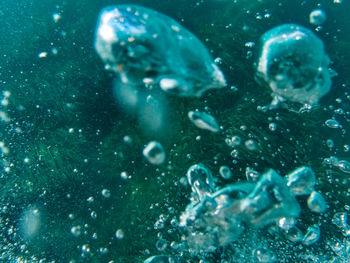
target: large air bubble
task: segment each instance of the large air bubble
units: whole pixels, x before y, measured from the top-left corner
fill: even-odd
[[[223,74],[215,64],[207,49],[199,39],[171,18],[156,11],[136,5],[119,5],[105,8],[101,12],[95,35],[95,49],[107,67],[116,73],[120,78],[121,85],[126,84],[130,87],[137,87],[156,86],[167,92],[181,96],[199,97],[208,89],[225,87],[226,83]]]
[[[324,50],[323,42],[311,31],[301,26],[293,24],[285,24],[272,29],[263,34],[260,41],[261,43],[257,65],[257,80],[261,83],[270,87],[273,92],[273,96],[280,101],[286,100],[298,103],[312,105],[318,102],[321,97],[328,93],[331,87],[331,77],[328,69],[329,59]]]

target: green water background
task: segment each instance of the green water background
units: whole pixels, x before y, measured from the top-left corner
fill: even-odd
[[[269,90],[256,84],[254,80],[254,57],[246,59],[248,49],[243,45],[250,40],[256,42],[265,31],[283,23],[296,23],[310,28],[307,15],[317,6],[315,1],[244,1],[221,3],[213,1],[110,1],[17,1],[3,0],[0,15],[1,21],[0,48],[0,73],[1,89],[11,91],[7,112],[12,121],[0,123],[0,136],[9,149],[9,154],[2,154],[0,187],[1,216],[0,249],[4,262],[13,262],[17,258],[63,262],[74,259],[78,262],[141,262],[150,255],[161,253],[156,249],[157,233],[152,227],[161,213],[177,218],[188,203],[190,189],[178,184],[189,166],[198,162],[204,163],[217,174],[221,164],[233,167],[234,177],[230,182],[245,180],[244,171],[246,166],[251,166],[262,172],[268,168],[274,168],[283,175],[301,165],[309,165],[316,171],[320,183],[318,189],[325,193],[330,208],[324,216],[316,218],[304,208],[301,217],[305,226],[324,220],[343,208],[348,201],[346,176],[336,170],[328,171],[321,165],[322,159],[333,154],[349,160],[349,153],[343,151],[343,145],[349,142],[347,134],[324,127],[323,123],[333,115],[330,105],[350,111],[350,103],[345,94],[348,90],[349,80],[348,76],[350,48],[349,3],[335,4],[331,1],[319,1],[327,15],[327,21],[317,35],[323,40],[328,54],[332,61],[331,67],[339,74],[333,80],[332,91],[308,114],[297,114],[284,109],[265,113],[256,111],[256,106],[268,104],[271,99]],[[163,136],[144,133],[135,116],[119,109],[112,96],[112,74],[106,72],[93,47],[94,32],[98,14],[103,7],[122,3],[140,4],[154,9],[173,17],[202,40],[215,57],[222,57],[221,68],[225,74],[229,87],[234,84],[238,91],[227,89],[208,92],[202,99],[168,98],[170,113],[169,120],[170,129]],[[196,108],[203,110],[207,105],[225,130],[219,135],[198,130],[187,121],[187,112]],[[38,207],[42,220],[39,233],[30,240],[24,240],[18,230],[21,212],[28,207]],[[141,155],[143,145],[154,139],[159,140],[165,147],[169,164],[156,168],[147,164]],[[229,148],[224,142],[224,138],[237,134],[244,139],[253,138],[258,142],[259,151],[252,152],[240,147],[238,163],[233,166]],[[317,255],[332,253],[327,245],[328,237],[336,236],[336,229],[330,225],[322,229],[322,238],[316,246],[307,249]],[[284,262],[291,262],[306,248],[294,249],[292,244],[284,241],[285,245]],[[178,232],[166,233],[171,228],[168,223],[162,232],[168,241],[181,240]],[[82,234],[77,238],[70,233],[72,226],[82,226]],[[271,132],[268,128],[270,116],[277,124],[277,132]],[[114,233],[118,229],[123,229],[125,236],[122,240],[117,240]],[[81,246],[88,243],[91,253],[81,256]],[[330,151],[324,142],[331,137],[336,147]],[[347,116],[339,116],[339,120],[348,131]],[[120,178],[121,171],[126,171],[132,178],[125,181]],[[100,194],[103,189],[111,190],[111,198],[105,198]],[[61,18],[56,24],[52,18],[53,13],[61,13]],[[99,247],[107,247],[109,251],[105,256],[98,252]],[[256,19],[257,14],[272,14],[268,19]],[[123,141],[124,135],[132,136],[132,145]],[[48,52],[47,58],[38,58],[38,54],[44,51]],[[185,253],[184,257],[193,262],[198,259]],[[217,262],[218,255],[209,256],[209,262]],[[96,211],[97,219],[90,218],[91,211]],[[50,54],[52,48],[57,48],[57,55]],[[167,249],[163,253],[176,254],[173,250]],[[241,241],[251,246],[255,241]],[[342,103],[336,103],[335,98],[342,98]],[[246,132],[241,129],[242,125],[248,126]],[[94,199],[93,203],[86,202],[89,197]],[[98,239],[92,239],[93,233],[97,233]],[[10,172],[5,172],[5,167],[11,167]],[[199,134],[202,140],[195,140]],[[22,162],[29,157],[29,163]],[[229,182],[218,181],[223,185]],[[74,219],[68,217],[73,213]]]

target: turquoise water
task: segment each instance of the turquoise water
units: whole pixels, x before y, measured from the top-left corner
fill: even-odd
[[[349,163],[350,159],[349,126],[350,105],[349,80],[350,30],[348,22],[350,7],[347,1],[244,1],[142,1],[13,1],[3,0],[1,11],[0,62],[1,99],[0,114],[0,187],[0,252],[0,262],[113,262],[143,262],[153,255],[168,255],[181,262],[349,262],[349,220],[343,216],[349,213]],[[127,4],[144,6],[169,16],[201,41],[183,55],[178,55],[175,43],[170,53],[162,53],[154,60],[163,62],[157,69],[152,63],[149,71],[142,71],[148,66],[128,71],[126,83],[118,70],[109,70],[94,48],[99,12],[106,6]],[[324,44],[324,52],[329,58],[331,90],[308,108],[282,93],[278,107],[268,107],[273,99],[271,85],[256,78],[261,47],[260,38],[266,31],[284,24],[297,24],[310,30]],[[315,175],[314,189],[323,196],[328,207],[320,213],[310,209],[308,204],[309,193],[301,195],[279,182],[288,182],[286,175],[302,166],[310,167]],[[180,96],[167,91],[167,85],[142,86],[144,77],[151,77],[157,83],[164,79],[187,83],[200,83],[200,89],[210,87],[199,96]],[[143,154],[144,147],[151,141],[159,141],[167,158],[155,166]],[[202,65],[215,65],[225,78],[227,86],[214,88],[211,73],[202,75]],[[268,203],[266,211],[280,203],[294,209],[284,210],[260,224],[257,220]],[[191,206],[203,207],[204,213],[196,213],[198,228],[182,220]],[[277,72],[296,74],[303,57],[298,60],[286,60]],[[318,8],[324,10],[327,18],[320,27],[309,22],[309,13]],[[265,185],[259,178],[270,169],[274,169],[277,174],[265,190],[258,192],[257,187]],[[187,178],[190,166],[202,163],[209,172],[191,175],[192,181]],[[284,217],[297,227],[294,241],[283,222]],[[157,50],[136,60],[133,65],[148,63]],[[197,54],[195,49],[207,51],[212,60],[203,55],[194,60],[195,67],[189,62]],[[318,240],[306,239],[308,230],[321,233]],[[191,234],[208,233],[209,239],[191,239]],[[257,171],[257,179],[245,175],[247,167]],[[136,105],[124,102],[136,90]],[[220,176],[221,166],[230,168],[231,176]],[[187,62],[173,68],[171,63],[181,58]],[[202,199],[220,196],[208,205]],[[169,47],[176,42],[169,32]],[[119,97],[120,93],[131,89],[126,97]],[[196,110],[206,114],[193,117]],[[223,188],[230,193],[222,196]],[[281,55],[294,58],[295,54]],[[278,193],[288,197],[280,199]]]

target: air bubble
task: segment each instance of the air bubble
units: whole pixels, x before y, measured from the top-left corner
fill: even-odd
[[[320,25],[324,23],[326,19],[326,15],[324,11],[320,9],[316,9],[312,11],[309,16],[309,22],[314,25]]]
[[[320,192],[312,192],[307,200],[307,203],[310,210],[317,213],[321,213],[325,212],[326,208],[326,202],[322,194],[318,193]]]
[[[95,34],[95,48],[98,54],[105,64],[109,66],[111,70],[115,72],[119,79],[119,83],[122,87],[117,91],[121,92],[128,87],[127,97],[136,97],[132,100],[138,101],[137,91],[146,86],[143,80],[151,75],[154,80],[154,85],[160,87],[163,91],[180,96],[199,97],[207,90],[226,86],[226,82],[223,74],[214,62],[210,54],[201,41],[181,25],[171,18],[156,11],[140,6],[128,4],[108,7],[101,11]]]
[[[118,229],[115,234],[116,238],[120,240],[124,238],[124,231],[122,229]]]
[[[148,160],[148,162],[154,165],[160,165],[165,162],[166,156],[163,146],[158,142],[156,141],[152,141],[148,143],[144,149],[143,152],[144,157]]]
[[[296,103],[313,105],[319,101],[319,99],[329,92],[331,85],[331,78],[328,69],[329,59],[324,50],[323,42],[311,31],[301,26],[293,24],[286,24],[274,28],[263,34],[260,41],[261,43],[260,53],[257,65],[257,80],[263,85],[269,86],[273,93],[273,96],[278,96],[280,101],[288,100]]]
[[[314,187],[316,183],[316,177],[313,171],[310,167],[303,166],[298,168],[286,176],[288,181],[287,180],[287,185],[290,189],[295,195],[304,195],[311,194],[314,189]]]
[[[102,196],[106,198],[108,198],[112,195],[111,194],[110,190],[106,189],[103,189],[102,192]]]
[[[310,226],[307,230],[305,235],[302,241],[303,244],[308,246],[313,244],[317,242],[320,236],[320,230],[319,226],[315,225],[314,226]]]
[[[220,128],[215,118],[211,115],[204,112],[194,111],[189,111],[188,114],[188,116],[191,122],[198,128],[208,130],[215,133],[219,131],[221,129]]]
[[[329,119],[328,121],[327,119],[325,123],[327,127],[332,128],[339,128],[343,127],[339,124],[339,122],[333,119]]]
[[[231,178],[232,177],[232,173],[229,167],[227,166],[221,166],[219,170],[219,172],[222,178],[223,178],[227,180]]]

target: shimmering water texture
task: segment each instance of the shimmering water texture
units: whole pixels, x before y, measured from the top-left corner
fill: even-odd
[[[318,102],[321,97],[328,93],[331,87],[331,78],[328,67],[329,63],[329,59],[324,50],[323,42],[311,31],[301,26],[293,24],[285,24],[274,28],[263,34],[260,40],[261,44],[257,66],[257,80],[264,85],[268,86],[273,91],[272,95],[280,101],[289,101],[304,104],[312,105]]]
[[[145,86],[150,87],[156,86],[169,93],[189,97],[200,97],[206,90],[225,87],[226,83],[223,74],[215,64],[206,48],[199,39],[171,18],[156,11],[134,5],[120,5],[105,8],[101,13],[96,31],[95,42],[95,48],[108,69],[112,70],[118,75],[121,85],[125,84],[122,89],[130,88],[132,94]]]

